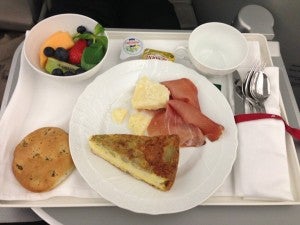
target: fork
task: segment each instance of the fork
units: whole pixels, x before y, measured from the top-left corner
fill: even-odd
[[[245,99],[249,106],[251,112],[255,111],[253,110],[257,111],[257,107],[258,107],[256,102],[255,101],[252,97],[249,89],[251,80],[254,73],[255,74],[258,70],[260,69],[258,69],[260,65],[259,61],[256,61],[253,65],[250,70],[247,74],[245,79],[242,85],[242,92],[245,98]]]

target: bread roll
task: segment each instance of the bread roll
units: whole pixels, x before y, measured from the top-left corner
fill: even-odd
[[[32,132],[22,139],[15,149],[12,167],[13,172],[16,178],[23,187],[33,192],[44,192],[52,189],[62,182],[74,169],[74,164],[71,157],[69,146],[68,133],[61,129],[56,127],[43,127]]]

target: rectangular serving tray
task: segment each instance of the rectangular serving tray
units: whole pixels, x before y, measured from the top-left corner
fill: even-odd
[[[134,36],[143,41],[145,47],[171,52],[174,52],[177,47],[187,47],[190,31],[168,31],[134,30],[106,29],[110,40],[110,54],[104,67],[98,74],[122,62],[120,59],[120,53],[123,41],[125,38]],[[201,205],[296,205],[300,204],[300,172],[297,154],[294,142],[291,136],[286,133],[287,152],[289,169],[291,180],[291,185],[295,200],[290,202],[271,201],[246,200],[239,197],[220,197],[212,196]],[[38,201],[8,201],[0,200],[0,207],[71,207],[94,206],[112,206],[113,204],[102,198],[86,198],[64,197],[54,197],[49,199]],[[3,114],[8,103],[11,98],[19,76],[20,70],[20,58],[22,47],[21,44],[16,51],[13,60],[6,88],[2,102],[0,114],[0,119]],[[266,38],[262,35],[258,34],[244,34],[247,40],[252,41],[256,41],[259,43],[261,56],[266,60],[267,66],[273,66],[273,64]],[[221,85],[221,90],[229,102],[234,109],[232,80],[231,76],[214,78],[207,78],[214,83]],[[192,64],[184,58],[180,59],[178,58],[175,62],[183,64],[189,67],[193,68]],[[288,120],[283,102],[281,97],[280,105],[283,118]]]

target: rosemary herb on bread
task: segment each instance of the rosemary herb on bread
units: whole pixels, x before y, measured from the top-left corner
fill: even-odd
[[[22,139],[15,149],[12,167],[13,173],[20,184],[25,188],[33,192],[45,192],[54,188],[67,178],[68,175],[73,171],[74,167],[69,148],[68,133],[61,129],[56,127],[43,127],[32,132]]]

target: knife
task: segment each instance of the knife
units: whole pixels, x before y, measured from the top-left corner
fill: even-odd
[[[233,85],[234,106],[234,112],[236,115],[239,114],[244,114],[245,112],[245,98],[242,92],[242,81],[240,76],[237,70],[235,70],[232,75]]]

